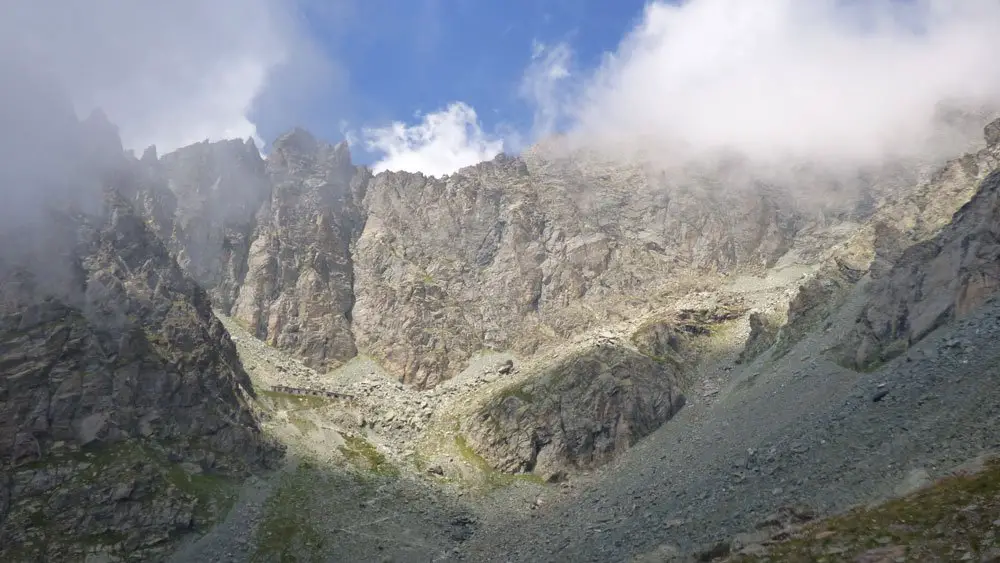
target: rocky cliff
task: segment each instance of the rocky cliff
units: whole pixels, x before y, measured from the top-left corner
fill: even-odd
[[[346,143],[333,146],[319,142],[305,131],[298,129],[279,138],[274,144],[266,169],[271,188],[270,196],[257,213],[257,224],[249,251],[246,277],[233,307],[233,315],[253,329],[257,335],[273,345],[296,354],[313,367],[334,367],[357,354],[351,329],[354,275],[351,247],[363,225],[358,203],[367,185],[368,173],[352,166]]]
[[[891,265],[876,273],[865,307],[853,331],[844,338],[843,347],[847,363],[860,368],[867,368],[892,358],[943,324],[971,313],[1000,287],[1000,273],[998,269],[1000,224],[1000,204],[997,199],[1000,185],[1000,121],[995,121],[985,128],[987,148],[953,162],[934,178],[927,197],[937,205],[949,203],[948,193],[957,187],[960,193],[970,191],[974,194],[933,236],[907,246],[897,244],[888,253],[892,256]]]
[[[764,271],[786,253],[799,233],[870,213],[849,199],[830,196],[822,203],[802,197],[800,185],[748,180],[750,172],[738,162],[669,174],[643,163],[629,164],[581,154],[562,155],[535,149],[518,158],[503,155],[441,178],[386,172],[373,177],[367,169],[352,165],[347,146],[323,144],[301,129],[277,139],[263,169],[241,177],[248,186],[230,189],[220,201],[240,201],[234,216],[245,217],[259,195],[268,190],[252,221],[244,221],[238,236],[217,219],[202,195],[226,183],[214,168],[199,176],[188,169],[219,149],[205,143],[184,150],[202,157],[163,156],[165,178],[177,200],[178,218],[197,208],[202,235],[177,237],[192,227],[174,227],[174,252],[193,276],[209,288],[216,306],[240,320],[262,338],[320,368],[333,368],[361,352],[373,356],[407,383],[428,388],[457,373],[477,349],[501,349],[526,354],[580,332],[655,307],[678,277]],[[246,265],[238,264],[245,244]]]
[[[16,226],[25,244],[6,246],[0,252],[0,554],[4,560],[81,560],[89,556],[154,557],[176,538],[202,526],[224,507],[219,495],[227,478],[267,465],[280,451],[263,438],[250,399],[254,393],[226,331],[212,313],[208,295],[179,267],[154,232],[156,225],[134,209],[133,202],[164,203],[148,199],[147,177],[137,161],[126,159],[113,127],[99,116],[79,125],[68,105],[37,108],[40,97],[24,100],[43,114],[62,116],[58,127],[45,128],[33,121],[14,152],[4,152],[3,181],[17,180],[31,195]],[[0,115],[9,125],[8,113],[26,109],[6,105]],[[46,160],[43,172],[32,166],[43,154]]]
[[[532,472],[554,481],[565,468],[586,469],[606,463],[669,420],[685,403],[680,387],[682,377],[679,365],[664,358],[652,358],[618,342],[600,341],[589,347],[565,354],[519,383],[512,385],[491,397],[481,409],[463,425],[471,446],[499,470],[513,473]]]

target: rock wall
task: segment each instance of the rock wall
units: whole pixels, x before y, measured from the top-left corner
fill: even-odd
[[[864,368],[891,359],[941,325],[970,313],[1000,288],[1000,171],[994,171],[983,180],[975,196],[956,213],[951,223],[932,239],[906,249],[887,274],[872,287],[871,294],[855,328],[844,343],[844,349],[855,351],[845,359],[857,367]]]
[[[987,125],[984,131],[987,143],[984,148],[948,162],[932,171],[913,188],[892,190],[876,204],[874,214],[851,236],[841,243],[827,249],[817,273],[804,282],[789,304],[787,324],[780,331],[776,346],[787,351],[798,337],[814,329],[851,294],[856,283],[866,277],[873,282],[865,311],[857,321],[857,326],[837,345],[837,353],[844,364],[855,368],[866,369],[890,358],[924,335],[912,335],[907,325],[912,319],[901,295],[908,293],[918,300],[924,300],[915,286],[907,288],[909,274],[902,273],[923,248],[933,247],[940,236],[953,227],[958,211],[974,198],[981,183],[1000,166],[1000,146],[996,141],[996,131],[1000,129],[1000,119]],[[943,322],[951,318],[947,313],[939,321]]]
[[[680,373],[676,364],[651,358],[615,342],[605,341],[572,352],[492,397],[476,414],[465,421],[462,428],[472,448],[498,470],[514,473],[530,472],[550,478],[567,468],[582,469],[595,467],[609,461],[669,420],[684,404],[684,397],[679,389]]]
[[[510,350],[523,355],[601,325],[640,314],[663,304],[665,288],[682,276],[712,276],[764,271],[795,246],[799,259],[817,262],[831,258],[831,248],[853,235],[830,227],[844,223],[868,225],[853,233],[854,247],[864,247],[862,271],[886,269],[905,246],[940,229],[943,210],[956,208],[971,191],[959,176],[978,175],[976,158],[954,163],[943,175],[923,185],[946,186],[944,197],[927,188],[919,196],[892,200],[916,173],[908,167],[888,166],[846,181],[817,170],[771,181],[753,180],[758,173],[739,161],[702,164],[667,173],[646,163],[627,163],[579,151],[567,154],[535,148],[516,158],[503,155],[438,179],[420,174],[385,172],[375,175],[352,164],[346,144],[331,146],[298,128],[278,139],[263,167],[249,155],[240,161],[245,174],[220,175],[208,154],[241,154],[252,149],[239,143],[212,148],[212,143],[189,147],[187,156],[163,156],[158,167],[176,199],[177,216],[200,218],[175,221],[173,251],[197,280],[209,287],[213,302],[269,343],[302,358],[310,367],[333,369],[361,352],[372,356],[406,383],[429,388],[459,372],[478,349]],[[205,198],[218,192],[220,201],[242,202],[236,210],[215,210]],[[882,224],[868,219],[887,208]],[[228,224],[215,216],[238,217]],[[258,202],[253,219],[245,219]]]
[[[22,200],[21,215],[32,214],[17,226],[24,243],[0,248],[0,499],[0,560],[82,560],[88,556],[153,557],[181,535],[208,524],[207,516],[220,508],[209,488],[197,487],[197,479],[225,479],[270,464],[281,452],[264,438],[249,400],[253,392],[226,331],[212,313],[208,295],[179,267],[154,231],[163,215],[145,217],[134,209],[134,203],[170,204],[145,198],[148,179],[137,160],[126,158],[112,126],[99,116],[80,124],[69,118],[57,128],[38,129],[23,138],[24,155],[5,153],[0,182],[15,174],[33,201]],[[44,169],[16,170],[20,160],[36,162],[41,154],[47,158]],[[19,112],[21,107],[3,107],[0,112]],[[59,113],[59,107],[43,109],[45,115]],[[65,151],[51,150],[65,142]]]
[[[257,214],[257,224],[249,250],[246,276],[232,311],[233,316],[251,328],[257,336],[273,345],[297,355],[312,367],[334,367],[356,355],[357,351],[351,329],[352,311],[354,304],[354,270],[351,247],[364,223],[357,204],[364,195],[368,179],[367,170],[357,170],[351,163],[346,143],[332,146],[319,142],[304,130],[295,130],[276,140],[267,163],[267,172],[271,188],[270,197]]]

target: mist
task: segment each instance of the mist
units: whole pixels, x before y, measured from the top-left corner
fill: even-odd
[[[262,145],[253,113],[261,98],[281,98],[289,88],[300,92],[310,87],[307,77],[314,76],[321,82],[332,68],[302,30],[303,23],[296,2],[281,0],[174,0],[167,2],[116,0],[70,1],[0,0],[0,53],[17,59],[60,84],[81,117],[100,107],[120,129],[124,147],[139,151],[154,143],[162,153],[205,139],[252,138]],[[281,109],[269,106],[267,119],[282,120]],[[280,72],[284,82],[272,79]]]
[[[565,138],[577,144],[646,152],[667,161],[682,162],[730,151],[763,165],[783,165],[797,161],[852,168],[901,159],[933,159],[955,155],[982,141],[982,126],[1000,105],[1000,67],[992,60],[1000,30],[1000,3],[993,0],[809,0],[691,0],[681,3],[648,3],[641,20],[597,70],[561,84],[573,92],[572,101],[560,107],[544,107],[543,115],[566,115],[572,123]]]

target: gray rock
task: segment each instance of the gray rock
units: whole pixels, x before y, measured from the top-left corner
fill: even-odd
[[[73,209],[70,202],[53,202],[45,242],[60,251],[45,255],[44,267],[34,258],[3,248],[0,259],[0,386],[5,392],[0,409],[0,560],[14,552],[57,560],[80,560],[95,537],[111,538],[105,547],[149,557],[162,552],[177,538],[206,523],[194,521],[195,511],[209,513],[212,500],[184,490],[174,471],[180,461],[207,462],[219,476],[238,477],[273,462],[280,451],[263,437],[251,400],[254,392],[224,328],[211,311],[208,295],[177,264],[156,234],[157,224],[136,211],[145,182],[138,160],[126,158],[115,135],[94,121],[64,132],[67,139],[79,141],[89,160],[48,163],[55,169],[73,169],[73,176],[63,181],[105,187],[89,208]],[[101,137],[92,138],[92,127],[100,127]]]
[[[462,424],[472,447],[499,470],[511,472],[557,473],[567,467],[586,468],[603,464],[670,419],[685,403],[678,386],[679,375],[674,365],[658,362],[627,348],[594,346],[571,352],[527,379],[498,392],[479,413]]]

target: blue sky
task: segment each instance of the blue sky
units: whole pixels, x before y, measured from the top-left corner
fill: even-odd
[[[296,114],[270,119],[265,113],[255,116],[261,138],[270,141],[288,127],[289,117],[329,141],[342,138],[342,124],[354,128],[393,121],[413,121],[415,112],[436,112],[455,100],[474,107],[485,131],[494,131],[501,125],[527,131],[531,126],[533,109],[519,94],[519,86],[536,44],[570,44],[575,65],[585,68],[597,66],[605,52],[613,52],[622,38],[642,17],[643,0],[515,0],[490,2],[462,0],[365,0],[333,15],[314,5],[303,6],[307,27],[327,57],[339,63],[337,83],[323,89],[297,108]],[[360,145],[351,148],[356,160],[368,163],[377,157]]]

